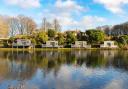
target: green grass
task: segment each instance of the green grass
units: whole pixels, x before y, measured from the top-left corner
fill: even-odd
[[[0,48],[1,51],[52,51],[50,50],[57,51],[65,51],[78,50],[121,50],[119,49],[111,49],[105,48],[107,49],[95,48],[91,48],[87,49],[83,48],[37,48],[33,49],[23,48]]]

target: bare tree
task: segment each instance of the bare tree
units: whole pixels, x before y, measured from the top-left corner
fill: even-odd
[[[9,31],[9,36],[12,36],[10,37],[14,36],[19,33],[18,27],[19,23],[18,19],[15,17],[11,17],[8,19]]]
[[[32,32],[36,29],[36,24],[30,17],[26,17],[26,16],[21,15],[19,16],[18,17],[20,23],[19,26],[20,34],[25,34],[29,35],[33,33]]]
[[[14,17],[9,18],[9,22],[8,20],[9,24],[10,32],[10,36],[14,36],[18,34],[24,35],[25,34],[30,35],[36,28],[36,23],[30,18],[22,15],[18,15],[20,16]]]
[[[56,31],[61,31],[61,27],[58,20],[56,19],[54,19],[54,24],[53,22],[54,28]]]
[[[53,29],[53,27],[52,23],[48,22],[46,18],[43,18],[42,23],[41,30],[46,31],[48,31],[48,29]]]
[[[47,29],[53,29],[53,27],[51,23],[49,22],[46,23],[47,31],[49,30]]]
[[[43,18],[42,25],[42,30],[46,32],[47,28],[46,27],[46,22],[47,24],[46,18]]]
[[[0,16],[0,37],[7,37],[8,35],[9,28],[8,25],[7,20],[2,16]]]

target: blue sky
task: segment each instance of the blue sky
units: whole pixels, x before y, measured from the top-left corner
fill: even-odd
[[[41,24],[42,18],[45,17],[46,17],[48,21],[51,21],[56,18],[57,19],[59,20],[62,25],[63,30],[69,30],[79,29],[84,30],[88,28],[93,28],[98,26],[107,25],[112,25],[122,23],[126,21],[128,21],[128,0],[0,0],[0,14],[2,15],[15,16],[19,15],[23,15],[31,17],[35,20],[37,24]]]

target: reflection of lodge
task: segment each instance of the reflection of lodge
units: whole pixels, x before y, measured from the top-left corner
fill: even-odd
[[[115,50],[102,50],[101,49],[100,54],[104,56],[104,58],[111,59],[112,59],[116,56],[114,55],[117,55],[118,52]]]
[[[116,51],[108,50],[110,51],[105,50],[99,51],[86,51],[82,50],[84,51],[70,51],[66,52],[52,51],[41,51],[40,53],[40,51],[33,54],[27,53],[28,52],[23,53],[21,51],[21,53],[19,52],[17,56],[17,53],[15,53],[12,55],[15,62],[21,64],[19,63],[24,64],[25,62],[25,64],[33,69],[36,67],[40,67],[44,69],[44,68],[49,70],[52,69],[56,68],[57,67],[61,67],[62,64],[70,64],[77,65],[75,64],[79,65],[86,64],[88,68],[89,67],[100,67],[98,66],[103,67],[107,67],[111,65],[112,66],[118,66],[118,68],[120,64],[121,67],[125,67],[122,65],[128,65],[128,61],[127,60],[128,56],[124,56],[124,54],[125,53]],[[125,55],[128,55],[126,51]],[[120,60],[121,59],[123,60]],[[123,62],[124,61],[126,62]]]
[[[44,51],[42,52],[40,51],[36,53],[38,59],[38,54],[39,54],[41,58],[46,58],[50,60],[53,59],[57,59],[59,54],[59,52],[57,51]]]
[[[46,41],[46,44],[42,44],[42,48],[46,48],[44,47],[49,48],[58,48],[62,46],[58,45],[58,41]]]
[[[72,50],[71,55],[73,55],[77,58],[82,58],[80,57],[86,58],[87,56],[88,54],[89,56],[90,51],[79,50],[77,51],[73,51]]]

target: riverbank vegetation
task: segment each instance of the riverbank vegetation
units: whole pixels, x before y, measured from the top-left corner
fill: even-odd
[[[58,41],[59,46],[60,45],[63,45],[63,47],[69,47],[76,41],[87,41],[88,44],[94,45],[98,45],[105,41],[110,40],[115,41],[117,45],[118,44],[120,48],[128,49],[128,23],[124,23],[119,25],[109,26],[98,27],[94,29],[85,29],[85,31],[77,30],[73,30],[61,31],[62,29],[62,24],[59,23],[59,20],[55,19],[51,22],[47,21],[47,19],[45,18],[42,19],[42,24],[41,26],[37,26],[37,25],[32,18],[21,15],[20,15],[16,17],[10,17],[0,16],[0,34],[1,38],[5,38],[9,37],[8,44],[6,41],[4,42],[3,43],[5,47],[7,47],[13,43],[16,39],[27,39],[31,40],[32,44],[36,46],[40,46],[42,44],[46,43],[46,41],[50,40],[54,41]]]

